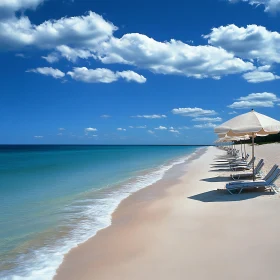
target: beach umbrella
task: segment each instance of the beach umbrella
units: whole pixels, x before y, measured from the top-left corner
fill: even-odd
[[[215,128],[215,133],[220,134],[225,133],[229,136],[242,136],[249,135],[252,139],[252,157],[254,157],[254,138],[257,136],[265,136],[271,134],[276,134],[280,132],[280,122],[274,119],[262,114],[258,113],[253,110],[249,112],[235,117]],[[253,165],[253,180],[255,180],[254,173],[254,162]]]

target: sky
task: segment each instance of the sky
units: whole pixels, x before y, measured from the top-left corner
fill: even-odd
[[[253,110],[280,120],[280,29],[279,25],[280,11],[280,0],[178,0],[168,1],[144,0],[140,1],[114,0],[0,0],[0,129],[0,144],[209,144],[217,138],[213,128],[237,115]]]

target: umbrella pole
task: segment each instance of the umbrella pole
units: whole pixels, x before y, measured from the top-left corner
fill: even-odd
[[[252,158],[254,158],[254,133],[252,133]],[[253,181],[255,181],[255,168],[254,159],[253,162]]]
[[[242,146],[242,140],[240,140],[241,148],[242,158],[244,158]]]

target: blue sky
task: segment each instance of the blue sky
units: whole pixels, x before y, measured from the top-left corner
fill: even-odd
[[[185,0],[161,1],[143,0],[139,2],[122,0],[118,1],[100,0],[85,1],[81,0],[0,0],[0,64],[1,78],[0,87],[1,129],[0,144],[211,144],[216,138],[213,128],[223,122],[252,108],[279,120],[280,48],[280,0],[207,0],[195,1]]]

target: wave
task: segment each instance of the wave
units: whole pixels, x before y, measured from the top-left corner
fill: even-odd
[[[61,231],[61,236],[53,241],[51,245],[44,246],[39,249],[33,250],[16,258],[16,263],[21,265],[11,270],[0,273],[0,279],[7,280],[51,280],[55,275],[57,269],[63,261],[64,256],[73,248],[93,237],[98,231],[111,225],[112,215],[117,208],[121,201],[137,191],[149,186],[157,182],[163,178],[167,171],[179,164],[185,163],[197,154],[201,147],[191,154],[178,158],[151,170],[145,173],[132,178],[125,183],[100,189],[98,192],[88,193],[84,194],[84,198],[78,200],[74,203],[68,206],[63,209],[65,216],[64,227],[69,227],[69,231],[64,235],[63,229],[58,228],[57,231]]]

